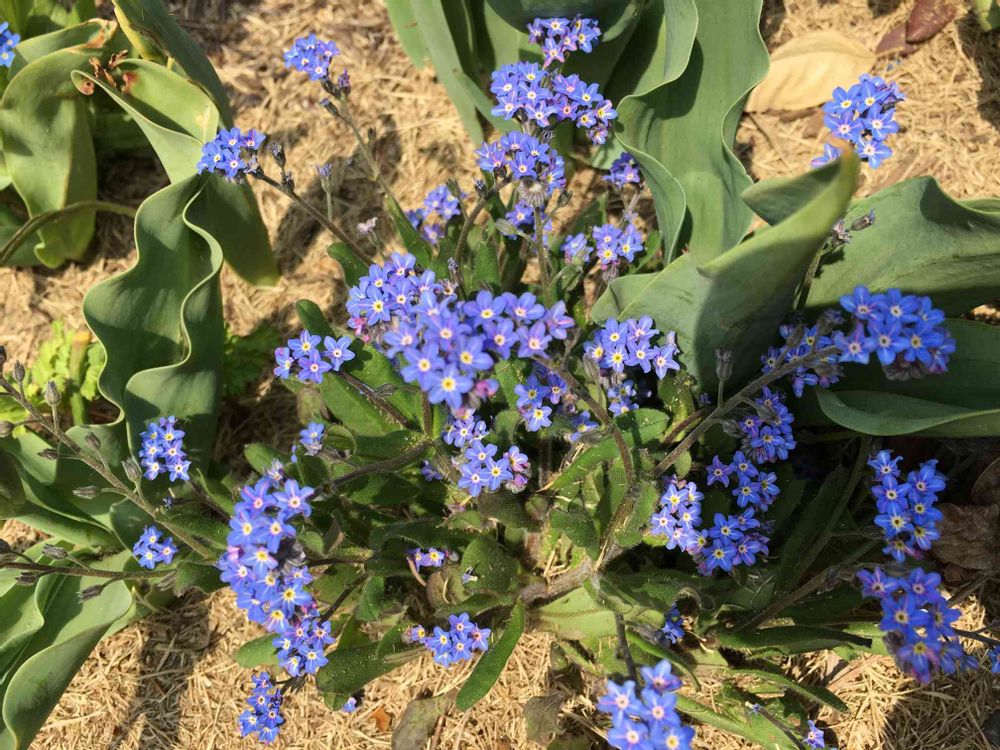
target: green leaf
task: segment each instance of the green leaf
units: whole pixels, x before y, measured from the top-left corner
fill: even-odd
[[[851,241],[835,254],[825,259],[809,290],[808,305],[815,310],[837,307],[840,296],[851,293],[856,285],[865,285],[875,292],[897,287],[905,292],[930,296],[935,306],[951,316],[957,316],[1000,296],[1000,199],[958,201],[943,191],[934,178],[919,177],[896,184],[852,205],[846,219],[847,225],[871,211],[875,211],[875,225],[852,234]]]
[[[229,126],[233,124],[226,91],[212,65],[199,46],[179,25],[162,0],[114,0],[116,14],[121,21],[123,16],[131,31],[169,55],[175,66],[179,64],[185,74],[210,94],[222,116],[224,124]]]
[[[0,102],[0,137],[7,168],[16,190],[32,217],[62,208],[70,204],[94,200],[97,196],[97,168],[85,97],[76,90],[70,78],[71,71],[89,68],[88,58],[94,55],[95,49],[67,48],[52,52],[26,65],[8,84]],[[38,242],[34,249],[37,258],[47,266],[57,267],[67,260],[79,260],[85,254],[94,230],[94,211],[80,211],[46,224],[37,230]]]
[[[462,42],[473,35],[471,14],[465,3],[458,0],[410,0],[413,14],[418,20],[417,27],[422,37],[427,55],[434,66],[439,80],[444,86],[455,107],[472,142],[479,143],[483,141],[483,133],[474,104],[469,97],[463,82],[468,76],[465,68],[466,62],[471,63],[472,51],[468,42]]]
[[[83,300],[84,317],[108,354],[100,380],[101,393],[121,410],[127,432],[126,446],[137,446],[146,422],[166,414],[176,415],[185,425],[185,446],[195,467],[205,466],[214,437],[220,396],[224,331],[219,274],[222,264],[222,252],[210,233],[187,218],[188,208],[198,199],[199,178],[191,178],[160,190],[142,204],[136,218],[135,234],[138,256],[134,267],[93,287]]]
[[[947,373],[904,381],[888,380],[876,363],[866,367],[851,366],[842,388],[831,390],[818,389],[814,395],[824,415],[835,423],[864,434],[885,436],[914,434],[947,438],[992,437],[1000,433],[1000,328],[983,323],[950,318],[945,324],[956,340],[956,352],[951,355]]]
[[[262,665],[277,665],[278,661],[276,654],[276,649],[273,643],[275,636],[269,633],[244,643],[233,656],[234,661],[241,667],[245,669],[254,669]]]
[[[678,710],[693,719],[748,739],[769,750],[796,750],[800,746],[764,717],[751,715],[747,716],[742,706],[734,706],[734,709],[743,711],[743,715],[738,719],[721,714],[686,696],[678,695],[677,700]]]
[[[622,573],[608,572],[601,579],[601,592],[646,609],[650,609],[663,613],[669,612],[680,597],[692,594],[698,596],[699,588],[712,589],[713,584],[702,579],[682,572],[666,569],[655,569],[634,573]]]
[[[778,326],[790,308],[795,292],[834,223],[840,218],[854,189],[859,161],[852,153],[800,180],[812,190],[810,200],[786,220],[754,236],[703,265],[694,252],[682,256],[658,273],[630,275],[614,280],[591,312],[596,322],[650,315],[661,329],[676,330],[684,364],[705,390],[712,392],[715,382],[715,349],[728,349],[734,352],[734,380],[738,381],[760,368],[760,355],[775,338]]]
[[[414,13],[411,0],[386,0],[386,6],[391,23],[401,45],[415,67],[419,69],[425,65],[429,56]]]
[[[219,570],[213,565],[208,565],[189,562],[180,562],[176,568],[173,590],[178,596],[193,588],[204,593],[210,593],[221,588],[226,584],[220,579]]]
[[[468,710],[487,694],[500,677],[524,630],[525,624],[525,609],[523,603],[518,602],[513,609],[509,620],[502,634],[480,657],[471,674],[457,695],[456,702],[459,709]]]
[[[638,545],[642,540],[643,532],[657,506],[661,494],[656,485],[650,481],[643,481],[634,496],[630,493],[626,494],[622,501],[632,503],[623,526],[614,532],[617,543],[625,549],[629,549]]]
[[[769,671],[762,669],[739,669],[733,668],[730,673],[751,676],[773,685],[784,688],[807,698],[820,704],[826,705],[836,711],[846,712],[850,709],[842,700],[833,693],[825,688],[818,686],[806,685],[797,680],[792,679],[782,673]]]
[[[420,653],[420,649],[406,645],[402,637],[404,630],[402,626],[397,626],[388,632],[381,641],[349,648],[338,648],[328,653],[329,662],[320,669],[316,675],[316,685],[321,692],[332,694],[341,705],[347,698],[360,690],[369,682],[380,676],[389,672]]]
[[[780,548],[776,587],[779,592],[789,589],[809,571],[801,569],[800,561],[830,522],[832,512],[846,488],[850,472],[845,467],[837,467],[825,477],[821,485],[817,489],[813,483],[809,488],[815,492],[814,496],[804,501],[806,507],[798,509],[791,533]]]
[[[517,564],[504,547],[489,537],[478,535],[465,549],[462,556],[462,570],[471,569],[477,580],[466,585],[469,591],[491,591],[497,593],[507,593],[517,586]]]
[[[338,242],[329,246],[327,251],[331,258],[333,259],[340,265],[344,275],[345,284],[350,287],[357,286],[360,279],[368,273],[368,268],[351,250],[345,243]]]
[[[589,556],[596,559],[599,549],[599,536],[592,517],[584,508],[577,504],[573,504],[564,509],[560,508],[553,509],[549,516],[550,528],[565,535],[570,541],[586,550]]]
[[[440,717],[449,711],[455,696],[454,691],[450,691],[441,695],[411,701],[407,706],[393,732],[391,746],[393,750],[422,750],[426,745]]]
[[[845,631],[811,626],[796,626],[781,626],[757,629],[752,632],[725,630],[713,631],[722,647],[759,655],[770,654],[790,655],[824,650],[850,644],[868,648],[872,641]]]
[[[113,581],[98,597],[81,602],[79,594],[85,588],[108,580],[104,579],[70,576],[49,576],[42,579],[34,590],[36,602],[44,618],[44,624],[23,646],[20,653],[0,680],[3,726],[0,730],[0,746],[14,750],[26,750],[67,686],[97,643],[131,610],[133,600],[128,588],[122,581]],[[130,552],[123,552],[94,564],[97,568],[119,570],[132,561]]]
[[[527,739],[539,744],[544,744],[550,741],[559,731],[559,717],[560,709],[567,699],[566,693],[552,692],[547,694],[533,697],[526,701],[523,708],[523,713]]]
[[[659,228],[663,234],[668,259],[679,245],[688,245],[691,257],[699,263],[707,263],[740,242],[749,227],[753,214],[740,199],[740,193],[752,183],[733,151],[736,130],[746,96],[768,70],[768,54],[758,28],[762,0],[723,4],[715,0],[695,0],[697,28],[687,65],[676,79],[668,79],[648,91],[625,97],[619,104],[615,136],[640,165],[653,193]],[[681,3],[678,10],[667,13],[667,29],[675,16],[682,22],[673,41],[685,41],[695,16],[688,3]],[[671,75],[679,73],[679,65],[669,65]],[[683,59],[686,49],[681,45],[678,55]]]
[[[24,489],[14,461],[7,453],[0,449],[0,519],[5,519],[13,517],[24,507],[26,500]]]
[[[618,426],[627,445],[634,449],[661,437],[669,424],[669,417],[664,413],[651,409],[639,409],[614,418]],[[557,490],[565,489],[577,483],[592,469],[602,462],[611,460],[619,455],[617,445],[612,437],[608,436],[585,450],[564,469],[552,483],[552,489]]]
[[[578,588],[555,600],[538,608],[534,612],[533,624],[551,632],[561,638],[569,640],[582,640],[588,638],[610,636],[616,633],[614,614],[597,603],[586,589]]]

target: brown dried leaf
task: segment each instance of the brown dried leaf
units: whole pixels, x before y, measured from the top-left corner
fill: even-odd
[[[906,41],[913,43],[926,41],[942,30],[955,16],[955,8],[946,0],[917,0],[906,24]]]
[[[906,24],[902,22],[888,31],[882,38],[876,48],[876,54],[879,56],[906,56],[916,51],[917,46],[909,43],[906,38]]]
[[[772,51],[770,71],[760,85],[751,93],[746,106],[746,111],[793,110],[815,106],[828,100],[834,88],[851,86],[861,73],[869,71],[875,60],[875,55],[862,44],[835,31],[827,30],[808,33],[792,40]]]
[[[933,555],[944,562],[975,570],[990,570],[1000,567],[1000,505],[982,506],[939,504],[938,509],[944,514],[938,526],[942,536],[932,546]]]
[[[384,706],[378,706],[371,714],[371,718],[374,722],[378,731],[383,733],[388,732],[392,724],[393,716],[385,710]]]
[[[974,504],[983,505],[1000,504],[1000,458],[996,458],[985,469],[976,480],[971,491],[971,499]]]

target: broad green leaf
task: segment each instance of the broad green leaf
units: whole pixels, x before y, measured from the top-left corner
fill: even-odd
[[[790,678],[783,673],[770,671],[762,669],[739,669],[733,668],[732,673],[754,677],[764,682],[784,688],[818,703],[826,705],[836,711],[846,712],[850,709],[842,700],[829,690],[819,686],[808,685]]]
[[[423,750],[441,716],[449,711],[455,698],[454,690],[440,695],[411,701],[403,712],[393,732],[391,746],[393,750]]]
[[[360,690],[370,681],[394,669],[420,653],[420,648],[407,646],[402,639],[403,627],[398,626],[390,631],[378,642],[347,648],[337,648],[328,653],[329,663],[323,666],[316,675],[316,685],[321,692],[331,694],[336,698],[333,702],[342,705],[347,698]]]
[[[244,643],[233,655],[233,660],[241,667],[245,669],[254,669],[262,665],[277,665],[276,649],[273,643],[275,636],[269,633]]]
[[[93,82],[134,118],[158,156],[171,182],[178,183],[195,175],[202,145],[214,137],[221,122],[217,104],[198,86],[165,67],[143,60],[123,60],[118,68],[133,75],[127,94],[119,91],[102,79],[84,73],[76,74]],[[226,260],[238,274],[253,284],[272,285],[278,277],[276,263],[270,250],[268,236],[251,189],[247,183],[237,185],[223,180],[217,175],[208,175],[201,179],[199,196],[191,208],[191,222],[209,227]]]
[[[487,694],[500,677],[524,630],[525,624],[525,606],[519,601],[514,607],[506,626],[499,638],[494,637],[487,651],[480,656],[471,674],[457,695],[456,702],[459,709],[468,710]]]
[[[160,190],[144,202],[137,213],[135,231],[138,259],[132,268],[93,287],[83,301],[85,319],[107,352],[107,360],[99,382],[102,394],[122,410],[130,446],[138,446],[138,435],[149,420],[168,414],[176,415],[185,424],[185,445],[195,467],[207,459],[214,435],[221,388],[221,359],[224,334],[219,277],[223,254],[207,230],[184,218],[192,202],[197,200],[200,178],[192,178]]]
[[[368,274],[368,268],[350,249],[346,244],[338,242],[330,245],[327,252],[341,266],[344,276],[345,283],[350,287],[356,286],[361,278]]]
[[[226,584],[220,579],[220,571],[213,565],[208,565],[183,561],[177,565],[173,589],[177,595],[181,595],[192,588],[204,593],[210,593],[221,588]]]
[[[981,29],[988,32],[1000,28],[1000,5],[998,5],[997,0],[972,0],[973,11]]]
[[[468,77],[468,70],[474,53],[471,48],[472,20],[468,6],[460,0],[410,0],[413,14],[418,20],[417,27],[423,39],[424,48],[455,107],[471,140],[478,145],[483,139],[483,132],[479,122],[476,107],[467,94],[463,80]]]
[[[0,449],[0,519],[10,518],[17,514],[24,506],[26,502],[24,489],[14,461],[6,452]]]
[[[959,319],[948,319],[945,324],[956,340],[956,351],[951,356],[947,373],[904,381],[888,380],[876,363],[865,367],[850,365],[842,387],[833,390],[817,389],[814,395],[824,415],[835,423],[861,433],[882,436],[915,434],[947,438],[992,437],[1000,433],[1000,328],[984,323]]]
[[[592,558],[596,558],[599,551],[599,536],[592,517],[586,510],[578,504],[574,503],[565,508],[554,508],[549,515],[550,528],[565,535],[572,543],[585,549]]]
[[[794,625],[754,629],[753,633],[721,629],[714,631],[720,646],[751,654],[779,654],[784,656],[830,649],[847,644],[868,648],[872,641],[845,631],[819,627]]]
[[[789,310],[797,288],[834,223],[841,217],[854,189],[859,160],[851,154],[820,170],[801,179],[811,187],[811,197],[799,210],[775,226],[756,235],[703,265],[695,252],[686,254],[656,273],[625,276],[613,281],[592,310],[594,320],[635,318],[650,314],[661,330],[676,330],[684,364],[705,390],[711,392],[715,386],[715,349],[728,349],[734,353],[734,381],[739,381],[759,369],[761,353],[774,341],[779,324]]]
[[[744,706],[733,706],[738,711],[743,711],[739,719],[717,712],[687,696],[677,695],[677,710],[695,720],[715,727],[750,740],[769,750],[797,750],[800,746],[763,716],[747,715]]]
[[[875,292],[897,287],[905,292],[930,296],[935,306],[949,315],[957,316],[1000,296],[1000,199],[958,201],[944,192],[933,177],[919,177],[896,184],[852,205],[846,219],[847,224],[871,211],[875,211],[875,225],[852,234],[851,241],[835,254],[825,258],[809,291],[808,306],[815,310],[837,307],[840,296],[851,293],[856,285],[866,285]]]
[[[831,514],[846,488],[850,472],[845,467],[837,467],[825,477],[821,486],[817,488],[814,483],[809,485],[807,491],[811,490],[815,493],[811,498],[804,500],[805,507],[798,509],[789,535],[780,547],[776,588],[779,593],[791,588],[808,573],[799,563],[831,520]]]
[[[582,640],[588,638],[609,636],[617,633],[613,613],[597,603],[586,589],[578,588],[559,598],[534,610],[532,614],[532,624],[568,640]]]
[[[199,46],[179,25],[162,0],[114,0],[116,15],[120,20],[124,17],[132,32],[140,37],[147,43],[163,51],[199,86],[210,94],[222,116],[224,125],[231,126],[233,118],[229,107],[227,93],[212,65]]]
[[[100,583],[106,583],[106,579],[69,576],[52,576],[41,579],[34,592],[45,622],[23,645],[21,652],[0,681],[3,726],[0,732],[0,746],[14,750],[26,749],[67,686],[96,644],[132,608],[132,598],[127,586],[122,581],[114,581],[97,597],[81,603],[79,595],[84,588]],[[122,552],[114,557],[95,563],[96,567],[119,571],[133,560],[129,552]]]
[[[71,71],[89,68],[88,58],[95,54],[93,49],[68,48],[53,52],[27,64],[9,83],[0,102],[0,137],[8,171],[15,187],[32,217],[59,209],[70,204],[97,199],[97,168],[85,97],[76,90],[70,78]],[[56,267],[67,260],[78,260],[85,254],[94,230],[94,212],[76,212],[40,227],[37,233],[39,240],[34,249],[39,260],[47,266]]]
[[[469,591],[488,591],[503,593],[511,591],[517,585],[517,564],[503,546],[487,536],[478,535],[465,549],[462,556],[462,570],[471,570],[476,580],[465,585]]]
[[[627,493],[622,501],[632,504],[624,523],[622,527],[614,532],[615,538],[619,545],[627,549],[637,546],[642,540],[644,529],[648,526],[650,517],[656,508],[661,494],[656,485],[650,481],[642,481],[635,493]]]
[[[622,573],[608,572],[601,579],[602,592],[626,602],[663,613],[669,612],[680,597],[693,595],[697,597],[700,587],[708,591],[716,587],[713,582],[702,577],[668,569],[655,569],[634,573]],[[662,625],[662,616],[658,625]]]
[[[419,69],[425,65],[430,57],[418,26],[418,22],[414,13],[411,0],[386,0],[386,6],[390,21],[401,45],[415,67]]]
[[[633,449],[656,440],[662,436],[670,421],[667,415],[652,409],[638,409],[615,418],[615,422],[618,426],[627,445]],[[602,462],[611,460],[619,455],[617,446],[613,437],[609,436],[585,450],[565,468],[552,483],[552,488],[556,490],[564,489],[575,484],[585,476],[589,471]]]
[[[733,152],[736,130],[746,97],[768,70],[768,54],[758,28],[762,0],[693,0],[697,10],[697,29],[686,67],[677,79],[664,81],[652,89],[626,97],[619,103],[615,134],[622,146],[634,156],[649,181],[668,259],[678,246],[687,245],[698,263],[708,263],[743,239],[753,216],[739,195],[752,182]],[[667,16],[668,28],[674,16],[682,22],[677,34],[682,39],[694,16],[685,3]]]

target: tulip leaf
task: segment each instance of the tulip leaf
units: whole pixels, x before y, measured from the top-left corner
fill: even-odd
[[[853,233],[851,241],[835,254],[825,259],[810,289],[808,303],[815,311],[836,306],[840,296],[851,293],[856,285],[864,285],[877,292],[896,287],[907,293],[931,296],[934,306],[955,317],[1000,297],[1000,199],[958,200],[947,195],[933,177],[920,177],[899,183],[855,203],[847,214],[847,224],[874,210],[874,226]]]
[[[734,379],[738,381],[760,368],[760,356],[775,339],[778,326],[788,311],[798,287],[816,253],[821,248],[831,226],[842,216],[855,186],[859,160],[849,154],[837,162],[798,179],[809,186],[810,198],[793,214],[775,226],[759,232],[736,247],[704,264],[695,253],[687,253],[657,273],[629,275],[614,280],[593,308],[592,315],[597,322],[612,318],[623,319],[651,315],[660,330],[676,330],[683,362],[705,390],[715,389],[715,350],[724,348],[734,353]]]
[[[667,258],[672,258],[678,247],[687,245],[697,262],[705,264],[739,243],[748,229],[753,215],[739,195],[752,181],[732,150],[743,105],[751,89],[762,80],[768,68],[768,54],[758,29],[762,0],[696,0],[697,29],[687,64],[678,77],[666,80],[647,91],[628,96],[619,103],[616,130],[618,141],[639,162],[651,189]],[[675,16],[684,19],[676,37],[682,39],[693,15],[671,12],[667,15],[667,27]],[[680,66],[669,65],[669,73],[678,74]]]
[[[873,363],[866,367],[850,365],[841,387],[816,391],[815,396],[825,417],[838,424],[861,433],[883,436],[917,434],[925,436],[954,438],[969,437],[992,437],[1000,433],[1000,328],[983,323],[959,319],[947,319],[945,326],[956,340],[956,350],[951,356],[946,373],[903,381],[886,379],[880,368]]]

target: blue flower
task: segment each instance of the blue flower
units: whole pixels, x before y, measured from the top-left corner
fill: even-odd
[[[8,21],[0,22],[0,66],[10,68],[14,58],[14,49],[19,43],[21,38],[18,34],[11,32]]]
[[[155,526],[149,526],[144,528],[143,532],[134,545],[132,551],[140,566],[149,569],[154,569],[158,563],[170,564],[178,550],[171,537],[161,538],[164,533]]]
[[[610,680],[606,683],[606,693],[599,698],[597,705],[597,709],[612,716],[614,721],[630,715],[637,715],[641,712],[642,706],[635,693],[635,682],[630,680],[625,682],[620,685]]]
[[[825,747],[825,742],[823,730],[817,727],[813,721],[809,719],[808,724],[808,732],[802,741],[804,745],[815,750],[820,750]]]
[[[810,166],[813,168],[817,168],[825,165],[839,158],[843,152],[838,148],[830,144],[824,144],[824,152],[821,156],[813,158],[810,162]]]
[[[176,417],[169,416],[148,424],[146,430],[140,435],[141,443],[139,454],[141,464],[145,470],[143,476],[152,481],[162,474],[168,474],[171,482],[189,479],[188,474],[190,463],[184,450],[182,440],[184,432],[176,428]]]
[[[311,80],[323,80],[329,78],[329,68],[333,57],[341,53],[335,42],[319,40],[314,33],[307,36],[299,38],[294,41],[291,49],[285,51],[283,57],[286,67],[290,67],[306,73]]]

